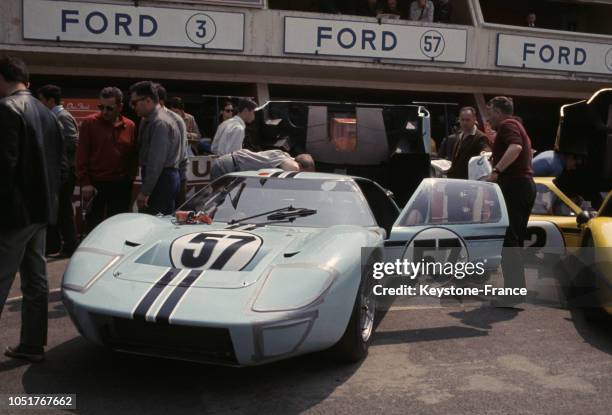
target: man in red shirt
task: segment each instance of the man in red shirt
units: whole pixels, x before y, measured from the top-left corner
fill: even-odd
[[[508,212],[509,224],[505,237],[502,264],[505,286],[509,288],[520,288],[525,287],[525,276],[521,253],[525,237],[528,222],[535,198],[536,190],[533,178],[531,140],[520,121],[513,116],[513,101],[506,97],[495,97],[488,102],[487,109],[489,122],[496,131],[496,138],[493,145],[493,160],[494,168],[487,180],[499,184],[503,194]],[[506,304],[521,303],[525,298],[516,298],[504,299]]]
[[[80,129],[80,138],[77,150],[76,161],[76,171],[81,187],[81,192],[86,203],[92,199],[90,212],[87,216],[88,228],[92,229],[106,218],[119,213],[128,212],[131,200],[132,184],[136,169],[137,144],[135,138],[135,123],[121,115],[123,96],[122,92],[116,87],[105,87],[100,93],[98,107],[101,111],[83,120]]]

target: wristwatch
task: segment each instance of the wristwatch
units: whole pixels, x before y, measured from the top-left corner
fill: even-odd
[[[494,167],[492,171],[493,172],[499,174],[501,174],[501,171],[496,167]]]

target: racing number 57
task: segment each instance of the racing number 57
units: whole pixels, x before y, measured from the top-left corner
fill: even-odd
[[[425,52],[430,53],[437,53],[439,49],[442,42],[442,40],[441,36],[435,35],[426,35],[423,39],[423,47]]]
[[[182,265],[188,268],[199,268],[205,265],[210,259],[214,250],[221,238],[227,237],[223,234],[198,234],[187,243],[190,247],[184,250],[181,256]],[[218,256],[214,262],[208,269],[222,269],[225,265],[239,250],[243,246],[257,239],[253,236],[241,235],[231,235],[226,238],[237,240],[228,245]]]

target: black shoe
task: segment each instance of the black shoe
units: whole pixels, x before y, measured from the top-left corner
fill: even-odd
[[[44,360],[44,348],[41,346],[31,346],[23,344],[19,344],[18,346],[14,347],[8,346],[5,351],[5,355],[9,357],[27,360],[31,362],[40,362]]]

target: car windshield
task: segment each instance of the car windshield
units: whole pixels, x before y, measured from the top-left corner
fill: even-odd
[[[501,218],[501,207],[495,190],[489,183],[460,180],[425,179],[419,187],[404,209],[400,222],[401,226],[454,224],[472,224],[498,222]]]
[[[375,221],[365,199],[356,185],[350,180],[289,179],[261,177],[224,176],[203,189],[187,201],[179,210],[189,210],[207,212],[215,222],[267,223],[273,225],[282,225],[290,222],[292,226],[315,227],[327,227],[340,224],[364,226],[376,226]],[[316,210],[316,214],[300,215],[268,215],[272,211],[289,207],[296,209]]]

